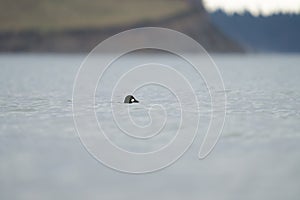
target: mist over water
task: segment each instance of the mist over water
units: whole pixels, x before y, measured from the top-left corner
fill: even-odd
[[[226,55],[212,54],[213,58],[220,70],[226,90],[212,92],[227,93],[227,115],[223,133],[216,147],[206,160],[198,160],[197,155],[209,121],[210,113],[209,95],[201,78],[195,75],[186,63],[161,57],[160,60],[185,71],[185,75],[194,85],[199,85],[199,89],[196,93],[199,103],[199,111],[189,110],[191,115],[196,112],[200,113],[199,133],[193,145],[182,158],[170,167],[156,173],[135,176],[117,172],[106,167],[91,157],[82,146],[74,127],[72,112],[72,91],[74,78],[85,55],[25,54],[1,54],[0,59],[1,72],[0,78],[0,199],[146,199],[282,199],[297,199],[300,194],[298,187],[300,183],[300,86],[300,57],[296,54],[268,54]],[[171,93],[163,87],[149,86],[137,90],[135,95],[142,103],[128,106],[136,123],[145,127],[150,121],[147,111],[151,108],[160,110],[151,106],[158,104],[164,106],[168,119],[163,135],[152,141],[133,142],[116,128],[110,114],[112,104],[126,106],[122,104],[124,96],[119,95],[120,101],[112,101],[105,91],[96,93],[95,107],[98,120],[102,122],[112,140],[127,150],[145,152],[153,150],[166,144],[174,135],[180,120],[179,104]],[[126,70],[137,61],[146,62],[151,58],[141,56],[125,59],[115,63],[115,67],[110,68],[110,74],[100,82],[110,91],[113,80],[122,70]],[[184,124],[184,130],[189,131],[189,124]]]

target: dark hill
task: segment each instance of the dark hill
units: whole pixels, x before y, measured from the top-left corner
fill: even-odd
[[[237,41],[251,50],[256,51],[283,52],[300,52],[300,15],[290,14],[277,14],[270,16],[260,16],[256,17],[251,15],[250,13],[246,13],[242,15],[236,14],[232,15],[228,15],[221,11],[216,12],[211,14],[211,18],[212,22],[228,36],[233,39]]]

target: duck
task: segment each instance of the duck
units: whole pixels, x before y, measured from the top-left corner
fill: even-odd
[[[134,103],[138,103],[140,102],[136,99],[135,98],[133,95],[127,95],[124,100],[124,103],[130,103],[128,104]]]

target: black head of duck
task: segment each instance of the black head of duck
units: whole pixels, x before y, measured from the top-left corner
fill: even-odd
[[[133,95],[127,95],[124,100],[124,103],[130,103],[128,104],[135,103],[139,103],[139,101],[134,98]]]

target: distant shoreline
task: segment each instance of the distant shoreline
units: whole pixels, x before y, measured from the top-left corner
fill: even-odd
[[[97,44],[111,36],[118,33],[132,28],[152,26],[157,27],[164,27],[176,30],[185,33],[200,43],[208,52],[244,52],[244,49],[237,43],[227,37],[221,32],[211,23],[207,13],[204,11],[187,10],[159,20],[147,21],[142,21],[138,23],[121,26],[111,26],[99,29],[93,28],[89,29],[85,29],[45,32],[32,30],[22,31],[10,31],[0,32],[0,52],[66,52],[64,53],[88,52],[92,50]]]

